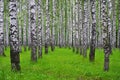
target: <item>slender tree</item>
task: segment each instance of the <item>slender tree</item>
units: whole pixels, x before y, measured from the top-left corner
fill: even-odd
[[[6,42],[6,47],[10,46],[9,45],[9,28],[8,23],[8,19],[6,17],[6,26],[5,30],[6,34],[5,32]]]
[[[107,27],[108,22],[107,9],[107,0],[102,0],[102,19],[103,33],[103,40],[104,54],[104,70],[107,71],[109,70],[109,56],[110,52],[109,43],[108,30],[108,25]]]
[[[38,57],[42,58],[42,11],[41,4],[41,0],[38,0]]]
[[[49,36],[50,38],[50,29],[49,22],[50,24],[49,17],[50,17],[49,14],[49,0],[46,0],[46,26],[45,39],[45,53],[48,54],[49,41],[50,40]]]
[[[97,47],[101,48],[102,46],[103,41],[102,38],[102,29],[101,24],[102,26],[101,21],[102,17],[101,16],[102,13],[101,8],[101,4],[102,0],[98,0],[97,2],[97,6],[98,6],[96,10],[96,12],[97,16],[96,14],[97,20],[96,19],[97,23],[96,21],[97,25],[97,29],[96,29],[98,33],[96,33],[97,37]]]
[[[0,55],[3,56],[4,56],[4,29],[3,31],[4,27],[4,0],[0,0]]]
[[[112,20],[112,1],[110,0],[108,0],[108,36],[109,34],[108,38],[109,36],[109,41],[110,53],[112,53],[111,47],[112,49],[111,45],[112,47],[112,38],[113,36],[112,31],[113,27]]]
[[[54,51],[55,47],[55,30],[56,18],[55,19],[56,15],[56,0],[52,0],[53,4],[53,9],[52,7],[53,11],[53,15],[52,26],[52,31],[51,44],[51,50]]]
[[[24,51],[25,51],[28,49],[26,48],[27,44],[27,39],[26,41],[27,37],[26,39],[27,35],[26,33],[27,29],[26,31],[27,27],[27,16],[26,12],[27,8],[25,3],[27,2],[25,2],[23,6],[24,12],[23,10],[24,14],[24,22],[23,26],[24,24],[23,29],[23,39]]]
[[[80,32],[79,31],[80,39],[80,55],[84,54],[83,53],[83,34],[82,36],[83,30],[83,23],[82,25],[83,21],[83,11],[82,0],[80,0],[80,16],[79,14],[80,18],[80,21],[79,19],[80,23],[79,21]]]
[[[115,48],[116,46],[117,41],[116,36],[117,36],[116,31],[116,17],[117,19],[116,14],[117,11],[116,6],[116,0],[112,0],[112,12],[113,12],[112,16],[113,22],[112,20],[113,26],[113,36],[112,40],[113,38],[112,43],[112,47]]]
[[[79,34],[78,36],[79,32],[79,25],[78,20],[79,16],[78,12],[79,14],[79,6],[78,8],[79,4],[78,0],[76,0],[75,4],[76,2],[75,7],[75,38],[76,42],[75,40],[76,53],[80,52],[79,51]]]
[[[10,2],[9,13],[10,11],[10,37],[9,35],[10,43],[10,52],[11,64],[12,70],[19,71],[20,69],[20,64],[19,49],[19,38],[18,33],[17,18],[17,0],[9,0]]]
[[[61,34],[62,22],[62,7],[61,9],[62,4],[61,4],[60,0],[59,1],[59,24],[58,29],[59,27],[58,33],[59,31],[58,36],[58,40],[60,49],[62,46],[62,39],[60,38],[62,38]]]
[[[36,23],[36,9],[35,0],[30,0],[30,17],[31,31],[31,60],[33,61],[37,61],[37,35],[36,32],[37,34]]]
[[[20,16],[19,21],[19,50],[21,53],[22,49],[22,46],[21,48],[22,44],[22,1],[20,0],[19,3]]]
[[[120,23],[119,23],[118,32],[118,47],[120,50]],[[118,9],[119,15],[119,22],[120,22],[120,1],[117,2],[119,3],[118,5],[119,11]]]
[[[76,13],[75,10],[76,5],[75,7],[75,1],[72,1],[72,7],[73,5],[72,10],[72,44],[73,52],[75,52],[75,40],[76,42],[75,37],[75,18],[76,20],[75,15]]]
[[[83,23],[83,56],[86,57],[87,57],[87,31],[88,23],[87,10],[87,0],[84,0],[84,10]]]
[[[28,32],[27,30],[28,37],[27,35],[28,39],[28,48],[30,51],[31,43],[31,29],[30,24],[31,26],[30,19],[30,0],[28,0],[27,5],[28,3],[27,7],[28,11]]]
[[[96,38],[96,7],[95,9],[96,4],[96,0],[90,0],[91,5],[91,9],[92,23],[92,34],[90,48],[90,52],[89,57],[90,61],[94,61],[95,57],[95,52]]]

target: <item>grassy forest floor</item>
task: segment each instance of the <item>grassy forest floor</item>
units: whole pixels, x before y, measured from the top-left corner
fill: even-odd
[[[70,49],[60,48],[62,49],[56,48],[54,52],[52,52],[50,51],[48,55],[43,54],[43,58],[42,59],[38,59],[38,62],[36,63],[30,61],[30,51],[22,52],[20,58],[21,56],[21,72],[11,72],[10,62],[9,49],[9,47],[5,52],[7,56],[5,57],[0,57],[0,80],[120,80],[120,51],[116,49],[112,51],[114,52],[113,53],[110,57],[110,68],[109,72],[104,72],[103,69],[104,57],[103,50],[97,49],[96,52],[96,58],[94,63],[91,63],[90,64],[88,56],[87,58],[84,58],[78,54],[72,52],[72,50]],[[89,51],[88,52],[89,54]]]

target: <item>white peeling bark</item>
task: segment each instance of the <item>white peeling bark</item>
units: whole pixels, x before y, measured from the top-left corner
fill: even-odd
[[[4,27],[4,4],[3,0],[0,0],[0,55],[2,55],[3,57],[4,53],[4,29],[3,31]]]
[[[38,0],[38,33],[37,31],[38,35],[38,57],[41,58],[42,58],[42,12],[41,5],[42,7],[41,3],[42,5],[41,0]]]
[[[31,31],[31,60],[33,61],[37,61],[37,34],[36,21],[36,9],[35,0],[30,0],[30,17]]]

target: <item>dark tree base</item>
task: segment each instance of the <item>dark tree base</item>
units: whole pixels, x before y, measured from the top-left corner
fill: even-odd
[[[95,61],[95,57],[94,53],[90,53],[89,57],[89,61],[94,62]]]
[[[95,58],[95,47],[91,44],[90,48],[89,61],[94,62]]]
[[[80,55],[83,55],[83,50],[81,46],[80,49]]]
[[[0,52],[0,56],[2,56],[6,57],[5,52],[4,54],[4,49],[6,48],[1,48]]]
[[[45,54],[48,54],[48,46],[45,42]]]
[[[77,46],[76,50],[76,54],[80,53],[79,52],[79,48]]]
[[[32,47],[28,46],[28,50],[31,50],[31,48]]]
[[[62,48],[62,45],[59,44],[59,48]]]
[[[87,55],[87,47],[83,49],[83,57],[85,57],[86,59]]]
[[[104,65],[104,71],[109,71],[109,54],[105,54]]]
[[[38,58],[42,58],[42,47],[41,49],[39,45],[38,50],[39,48],[38,53]]]
[[[27,51],[27,49],[25,45],[24,47],[24,51]]]
[[[31,60],[35,62],[37,62],[37,46],[32,46],[31,49]]]
[[[13,51],[11,49],[10,53],[11,63],[11,67],[12,71],[20,71],[21,70],[20,65],[20,61],[19,52]]]
[[[53,53],[54,50],[54,46],[52,42],[51,44],[51,50]]]
[[[73,46],[73,52],[75,52],[75,48]]]

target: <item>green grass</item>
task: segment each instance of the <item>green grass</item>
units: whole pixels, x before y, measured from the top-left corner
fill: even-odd
[[[74,53],[73,53],[71,49],[67,49],[63,48],[62,49],[56,48],[57,49],[53,52],[50,51],[48,55],[43,54],[43,58],[38,60],[36,63],[32,62],[31,63],[30,56],[30,51],[22,52],[21,55],[21,72],[12,72],[11,69],[10,64],[9,47],[5,52],[7,56],[8,57],[0,57],[0,80],[120,80],[120,51],[116,49],[117,50],[114,50],[112,55],[110,57],[110,68],[109,72],[105,72],[103,71],[104,55],[102,50],[97,49],[96,52],[96,58],[94,63],[90,63],[88,57],[86,58],[84,58],[78,54]],[[89,51],[88,52],[89,54]]]

